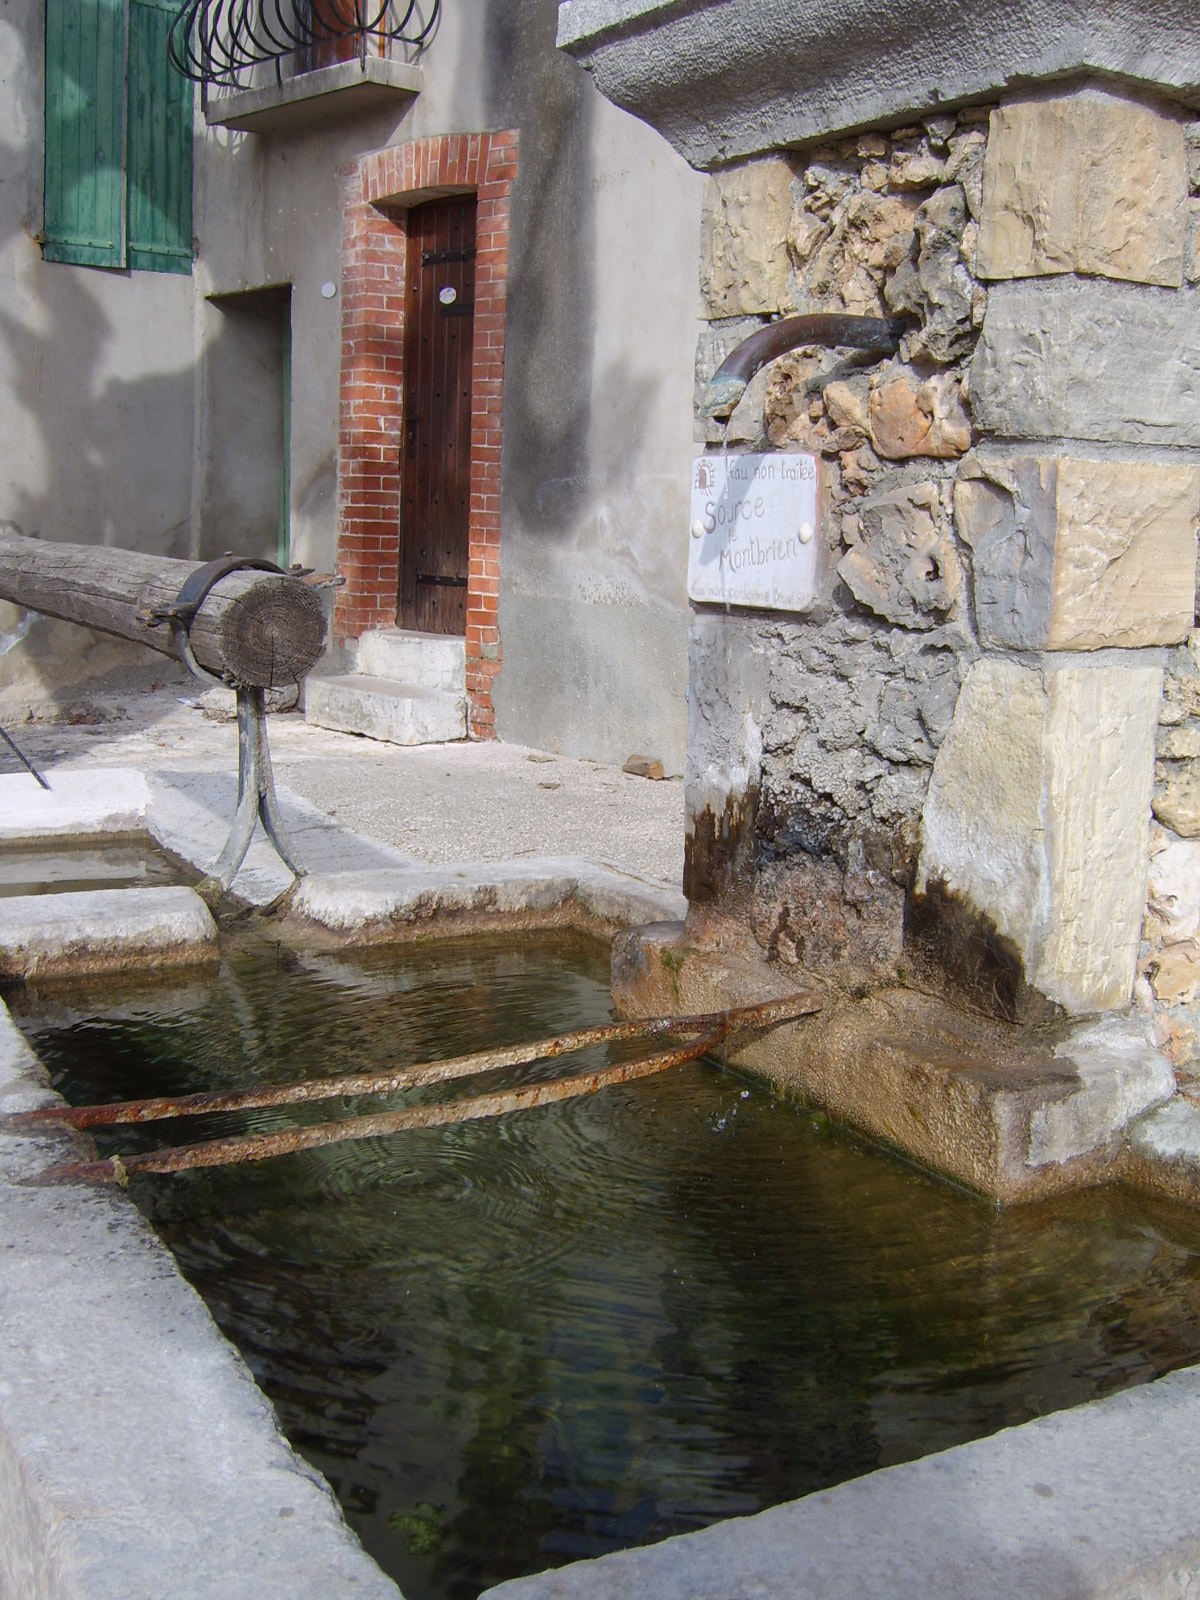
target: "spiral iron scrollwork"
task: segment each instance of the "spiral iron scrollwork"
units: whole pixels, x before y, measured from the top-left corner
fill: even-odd
[[[172,66],[184,76],[206,86],[240,87],[245,73],[262,64],[274,62],[278,74],[283,61],[290,59],[303,69],[331,62],[385,53],[392,42],[419,49],[428,41],[437,23],[441,0],[301,0],[188,0],[177,13],[169,32],[168,53]]]

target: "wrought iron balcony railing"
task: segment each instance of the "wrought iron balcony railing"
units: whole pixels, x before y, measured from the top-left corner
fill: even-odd
[[[281,77],[284,61],[300,72],[332,63],[388,53],[393,42],[419,50],[431,37],[439,16],[440,0],[185,0],[170,28],[168,51],[172,66],[183,75],[205,86],[241,87],[255,67],[274,62],[277,77]]]

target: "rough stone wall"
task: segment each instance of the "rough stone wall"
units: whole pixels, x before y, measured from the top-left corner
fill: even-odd
[[[742,617],[724,640],[717,675],[748,649],[762,659],[764,686],[758,704],[753,847],[742,847],[754,934],[778,958],[856,976],[882,975],[899,960],[904,895],[916,868],[921,810],[937,748],[946,735],[965,672],[977,653],[966,581],[967,563],[952,526],[955,464],[972,444],[966,374],[987,299],[971,269],[978,226],[987,112],[974,110],[883,134],[871,133],[792,158],[774,157],[711,178],[703,234],[702,290],[712,320],[698,355],[698,388],[733,345],[771,315],[823,311],[912,316],[911,329],[896,357],[878,362],[817,349],[796,351],[760,374],[730,422],[729,441],[759,449],[802,449],[821,457],[824,582],[819,603],[809,615]],[[698,902],[725,889],[707,847],[727,786],[711,781],[712,715],[695,740],[689,891]]]
[[[762,320],[807,310],[907,316],[911,325],[896,356],[869,364],[827,351],[796,351],[755,380],[729,426],[731,444],[816,452],[823,462],[822,581],[818,602],[807,616],[697,617],[689,781],[689,891],[700,923],[707,903],[747,910],[756,939],[776,957],[856,982],[889,976],[930,955],[1003,1013],[1022,1014],[1027,997],[1074,1014],[1127,1005],[1140,961],[1139,999],[1160,1011],[1158,1030],[1182,1058],[1200,1031],[1200,765],[1200,673],[1185,646],[1194,627],[1200,372],[1197,221],[1200,142],[1192,113],[1083,82],[723,171],[710,179],[701,280],[710,322],[697,356],[698,390],[724,355]],[[753,655],[759,692],[740,707],[733,689]],[[755,726],[732,741],[758,759],[728,760],[729,732],[749,715]],[[703,660],[710,682],[697,697],[695,669]],[[1154,741],[1167,668],[1156,770]]]
[[[1200,635],[1192,631],[1186,646],[1169,653],[1158,722],[1147,904],[1135,996],[1140,1006],[1153,1015],[1156,1039],[1195,1092],[1200,1088],[1200,873]]]
[[[1200,1086],[1197,1058],[1200,1053],[1200,633],[1192,631],[1185,645],[1168,654],[1158,721],[1147,906],[1135,993],[1139,1005],[1154,1016],[1155,1037],[1195,1093]],[[1200,282],[1200,126],[1194,122],[1184,128],[1189,197],[1184,253],[1184,277],[1189,284]]]

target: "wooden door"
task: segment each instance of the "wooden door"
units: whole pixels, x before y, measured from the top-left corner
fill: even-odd
[[[475,267],[475,197],[470,194],[437,201],[412,209],[408,215],[405,296],[403,442],[398,623],[401,627],[441,634],[466,634],[470,476],[471,385]]]

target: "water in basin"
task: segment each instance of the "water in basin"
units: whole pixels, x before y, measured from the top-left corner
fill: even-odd
[[[146,836],[123,836],[113,839],[73,841],[49,840],[38,845],[0,846],[0,897],[57,893],[80,890],[162,886],[188,882],[190,874]]]
[[[469,1597],[502,1578],[699,1527],[1138,1383],[1200,1358],[1200,1216],[1111,1191],[1001,1212],[841,1135],[822,1118],[704,1062],[584,1100],[500,1119],[294,1155],[256,1166],[135,1181],[132,1191],[263,1385],[294,1445],[325,1473],[362,1540],[412,1600]],[[215,978],[13,993],[13,1009],[66,1094],[77,1101],[325,1074],[534,1038],[610,1017],[605,948],[559,936],[340,956],[236,950]],[[214,1134],[211,1118],[182,1134],[177,1123],[120,1138],[120,1148]],[[244,1115],[239,1127],[281,1126],[282,1112]],[[561,1062],[524,1071],[557,1076]]]

